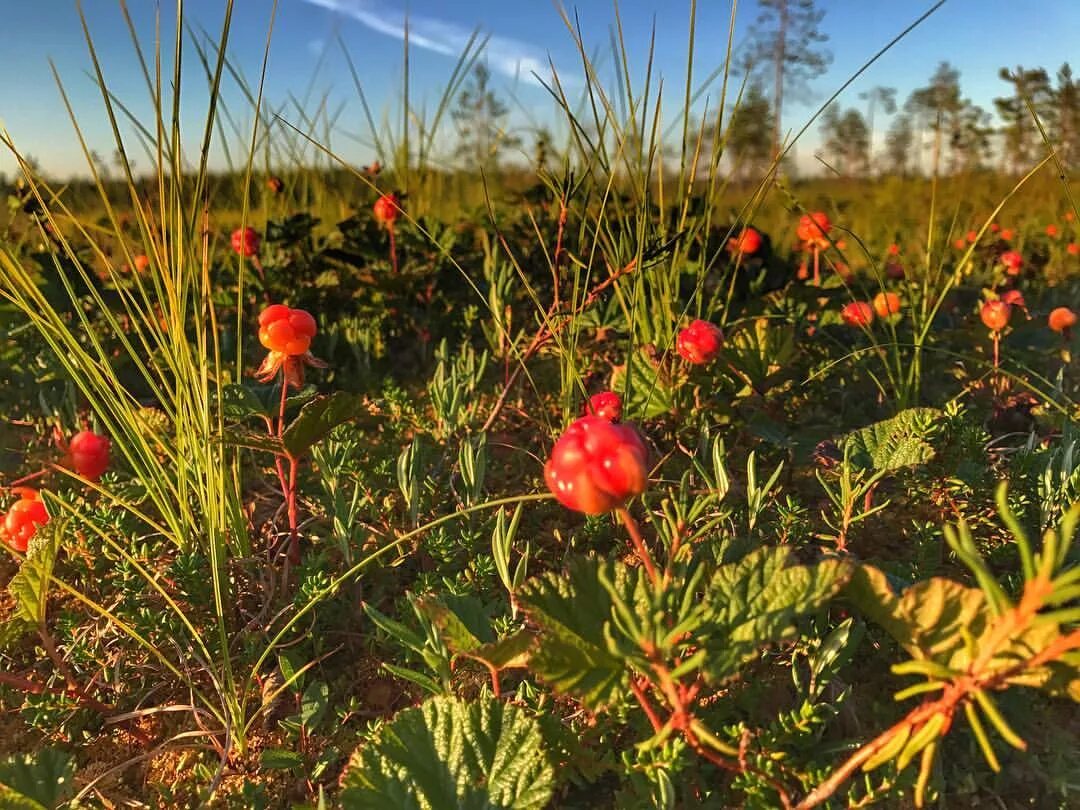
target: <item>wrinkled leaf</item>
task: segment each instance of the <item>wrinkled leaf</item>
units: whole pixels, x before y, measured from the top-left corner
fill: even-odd
[[[273,436],[244,427],[234,426],[224,430],[221,435],[221,440],[225,445],[261,451],[279,455],[283,454],[283,447],[281,441]]]
[[[611,568],[626,567],[589,558],[579,558],[571,561],[566,577],[551,572],[526,582],[518,596],[522,608],[541,629],[530,663],[531,668],[557,691],[575,696],[593,710],[612,703],[627,684],[627,670],[624,657],[611,648],[606,630],[611,623],[613,603],[609,591],[601,585],[600,566]],[[608,581],[616,581],[618,571],[608,574]]]
[[[791,552],[788,547],[758,548],[738,562],[722,566],[713,574],[706,596],[710,612],[703,633],[709,648],[706,671],[710,678],[718,680],[735,674],[740,664],[757,653],[766,644],[789,637],[796,629],[796,616],[816,610],[829,601],[844,586],[852,567],[841,559],[826,559],[811,565],[788,565]]]
[[[222,411],[226,418],[233,421],[241,421],[252,416],[259,416],[270,415],[268,410],[256,392],[248,386],[240,384],[228,384],[222,388],[221,405]]]
[[[381,810],[403,808],[419,810],[541,810],[551,802],[554,783],[554,769],[544,745],[539,723],[521,708],[489,698],[467,703],[453,698],[432,698],[417,708],[405,710],[354,753],[342,777],[341,803],[344,810]]]
[[[889,471],[924,464],[933,458],[935,450],[930,440],[943,412],[933,408],[910,408],[899,413],[893,417],[862,428],[848,435],[845,440],[850,449],[850,460],[857,468]]]
[[[13,576],[8,586],[8,590],[15,600],[18,617],[35,626],[45,621],[49,582],[60,546],[60,539],[63,529],[63,521],[53,520],[38,529],[31,540],[28,547],[26,557],[18,573]]]
[[[285,449],[294,456],[301,456],[312,446],[327,436],[335,427],[367,413],[366,398],[361,395],[344,392],[337,392],[328,396],[315,399],[304,406],[294,420],[283,433],[282,440]]]
[[[448,646],[455,653],[468,654],[484,644],[495,641],[495,633],[491,626],[491,618],[481,601],[475,597],[445,594],[439,597],[428,597],[419,601],[418,608],[436,625]]]
[[[956,670],[963,670],[972,662],[961,631],[966,630],[975,641],[976,649],[996,633],[994,619],[982,591],[945,578],[935,578],[914,584],[897,594],[884,572],[865,564],[857,569],[845,589],[845,595],[869,618],[886,630],[913,658],[932,660]],[[1013,633],[1011,639],[990,661],[1007,665],[1031,656],[1048,645],[1061,631],[1052,621],[1032,624],[1021,633]],[[1031,686],[1043,686],[1051,675],[1051,668],[1028,671],[1009,682]],[[1066,678],[1064,689],[1070,689]]]
[[[641,351],[628,355],[627,364],[614,368],[611,379],[611,389],[622,396],[625,416],[629,419],[645,420],[654,418],[670,412],[674,406],[674,388],[670,379],[651,357]]]

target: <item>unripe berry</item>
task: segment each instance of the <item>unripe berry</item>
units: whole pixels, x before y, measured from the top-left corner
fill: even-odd
[[[396,195],[392,193],[381,195],[373,205],[373,214],[375,219],[381,224],[387,226],[392,226],[400,214],[400,208],[398,199]]]
[[[13,504],[0,522],[0,539],[12,548],[21,553],[26,553],[29,542],[39,527],[45,525],[50,518],[37,492],[30,488],[22,488],[20,500]]]
[[[231,237],[231,242],[233,250],[241,256],[246,258],[254,256],[258,253],[261,241],[261,238],[254,228],[248,227],[234,231]]]
[[[605,391],[591,396],[585,410],[585,415],[593,415],[611,422],[619,421],[622,411],[622,401],[617,393],[610,391]]]
[[[868,326],[874,321],[874,309],[869,303],[861,301],[848,303],[841,311],[841,317],[847,325],[855,327],[863,327]]]
[[[83,431],[74,435],[68,444],[68,456],[69,466],[78,474],[92,481],[97,481],[109,466],[111,442],[107,437],[96,434],[90,431]]]
[[[699,365],[709,362],[719,354],[723,341],[723,333],[718,327],[708,321],[696,320],[679,332],[676,342],[676,348],[679,355],[684,359],[692,364]]]
[[[634,426],[612,423],[598,416],[584,416],[572,423],[556,443],[545,467],[545,480],[550,490],[563,505],[570,509],[592,515],[602,514],[623,505],[627,499],[644,492],[647,484],[647,451]]]

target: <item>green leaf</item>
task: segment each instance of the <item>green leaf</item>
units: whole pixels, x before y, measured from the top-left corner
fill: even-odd
[[[265,771],[274,770],[293,770],[302,767],[304,763],[302,756],[296,752],[284,749],[264,749],[260,756],[260,768]]]
[[[301,699],[301,722],[310,730],[317,727],[327,710],[329,703],[329,687],[325,682],[313,681],[304,692]]]
[[[625,567],[618,563],[600,561],[594,558],[579,558],[571,561],[566,577],[548,573],[525,583],[518,597],[520,603],[529,616],[541,629],[530,663],[530,668],[558,691],[575,696],[592,709],[598,709],[613,702],[627,685],[626,659],[613,648],[607,631],[612,622],[613,598],[601,581],[601,567],[608,569],[605,574],[609,583],[625,579]]]
[[[285,449],[294,456],[301,456],[312,446],[324,438],[336,427],[368,412],[366,398],[362,395],[345,392],[337,392],[328,396],[315,399],[304,406],[296,417],[283,433],[282,440]]]
[[[489,698],[468,703],[452,698],[432,698],[417,708],[405,710],[354,753],[342,777],[341,803],[344,810],[380,810],[406,808],[418,810],[540,810],[550,804],[555,780],[553,765],[544,747],[539,723],[521,708]]]
[[[984,622],[985,598],[981,591],[945,578],[933,578],[908,587],[899,594],[894,590],[886,574],[873,566],[863,565],[855,571],[845,590],[845,594],[865,615],[884,629],[915,658],[928,658],[948,665],[951,653],[963,647],[962,630]]]
[[[707,602],[711,609],[702,630],[709,652],[705,670],[711,679],[717,680],[732,676],[744,661],[753,656],[766,644],[789,637],[796,631],[795,620],[798,615],[816,610],[829,601],[844,585],[851,573],[851,566],[841,559],[826,559],[811,565],[787,565],[792,552],[789,547],[758,548],[738,562],[722,566],[714,573],[707,590]]]
[[[757,393],[764,393],[793,375],[796,366],[790,362],[795,352],[795,329],[793,325],[778,322],[765,318],[758,318],[751,322],[746,322],[729,331],[725,339],[722,354],[732,368],[740,372],[739,377],[742,382],[749,382]]]
[[[241,426],[233,426],[225,429],[220,436],[220,440],[224,445],[266,452],[278,455],[283,454],[283,447],[281,441],[276,437]]]
[[[514,668],[526,666],[529,659],[529,652],[535,640],[535,636],[531,631],[521,630],[506,637],[496,642],[482,645],[474,650],[469,656],[484,662],[498,670],[506,668]]]
[[[900,412],[895,416],[860,429],[848,435],[844,441],[850,448],[850,458],[853,465],[858,468],[889,471],[922,464],[933,458],[935,450],[929,440],[944,413],[934,408],[912,408]]]
[[[622,396],[625,415],[628,419],[644,420],[654,418],[670,412],[674,406],[674,387],[668,376],[646,352],[642,350],[628,355],[627,364],[613,369],[611,380],[611,390],[618,392]]]
[[[496,640],[490,616],[480,600],[473,596],[446,594],[438,597],[432,596],[419,600],[417,608],[428,617],[439,630],[448,647],[455,653],[470,654],[482,645]]]
[[[384,614],[365,602],[361,605],[365,613],[372,621],[377,626],[401,644],[414,652],[420,652],[426,647],[424,638],[407,626]]]
[[[265,416],[271,414],[257,393],[248,386],[240,384],[228,384],[222,388],[221,402],[222,412],[227,419],[234,421],[242,421],[252,416]]]
[[[28,810],[42,808],[49,810],[60,806],[73,791],[75,769],[71,757],[65,752],[50,748],[44,748],[33,754],[24,754],[12,756],[0,762],[0,808],[15,810]]]
[[[36,627],[45,621],[48,592],[48,586],[59,549],[64,522],[57,520],[53,520],[38,529],[30,541],[25,559],[18,573],[14,575],[8,585],[8,589],[16,603],[17,616]]]
[[[434,695],[442,695],[447,691],[441,685],[428,675],[404,667],[398,666],[383,662],[382,668],[399,678],[406,680],[419,686]]]
[[[983,591],[945,578],[934,578],[912,585],[897,594],[885,573],[869,565],[858,567],[845,589],[845,596],[869,618],[882,627],[915,659],[933,661],[954,670],[964,670],[972,661],[964,639],[965,632],[972,639],[976,650],[984,640],[995,632],[995,622]],[[1030,657],[1032,651],[1043,649],[1060,634],[1059,626],[1053,622],[1037,622],[1012,636],[990,661],[1006,665]],[[1050,687],[1052,668],[1043,668],[1027,671],[1008,682]]]
[[[6,621],[0,623],[0,651],[3,651],[20,641],[35,628],[34,624],[26,620],[24,616],[16,614]]]

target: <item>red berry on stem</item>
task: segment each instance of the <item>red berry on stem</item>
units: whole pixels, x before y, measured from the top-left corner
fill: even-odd
[[[761,234],[754,227],[746,226],[738,236],[729,240],[728,244],[728,248],[730,252],[737,254],[753,255],[761,248],[762,242]]]
[[[622,411],[622,401],[617,393],[610,391],[605,391],[591,396],[585,410],[585,415],[591,414],[608,421],[615,422],[619,421]]]
[[[993,332],[997,332],[1003,329],[1008,323],[1011,316],[1011,304],[999,299],[985,302],[980,311],[980,316],[985,326]]]
[[[1001,255],[1000,260],[1005,267],[1008,275],[1018,275],[1023,265],[1023,258],[1021,254],[1015,251],[1007,251]]]
[[[277,303],[264,309],[259,318],[259,338],[262,345],[270,351],[289,356],[303,355],[308,352],[311,340],[317,332],[317,325],[313,317],[305,310],[293,309]]]
[[[900,311],[902,303],[900,296],[892,292],[882,292],[877,294],[873,300],[873,308],[877,316],[883,319]]]
[[[74,435],[68,444],[68,460],[70,468],[80,475],[92,481],[97,481],[109,466],[111,443],[107,437],[88,431],[83,431]]]
[[[676,342],[676,348],[679,355],[684,359],[692,364],[699,365],[709,362],[719,354],[723,341],[723,333],[718,327],[708,321],[696,320],[679,332]]]
[[[827,235],[830,231],[832,226],[828,216],[825,212],[818,211],[801,217],[797,230],[797,237],[809,246],[816,246],[823,249],[830,245]]]
[[[391,227],[398,217],[401,211],[398,198],[393,192],[380,196],[373,205],[373,214],[375,219],[381,224]]]
[[[14,503],[0,522],[0,539],[12,548],[21,553],[26,553],[30,541],[38,528],[48,522],[49,516],[36,490],[29,488],[19,488],[20,500]]]
[[[1049,328],[1053,331],[1061,333],[1067,333],[1077,322],[1077,316],[1069,307],[1059,307],[1051,311],[1048,320]]]
[[[603,514],[623,505],[628,499],[644,492],[647,484],[647,451],[641,438],[634,426],[614,423],[598,416],[584,416],[572,423],[558,440],[545,467],[545,480],[550,490],[563,505],[570,509],[592,515]]]
[[[233,251],[246,258],[254,256],[258,253],[261,241],[261,238],[254,228],[249,227],[241,229],[238,229],[232,233],[231,242]]]
[[[841,311],[841,316],[843,320],[847,325],[857,327],[863,327],[868,326],[874,321],[874,308],[869,303],[861,301],[848,303]]]

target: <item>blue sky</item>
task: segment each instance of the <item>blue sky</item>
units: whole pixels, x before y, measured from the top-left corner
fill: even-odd
[[[412,32],[411,75],[413,98],[433,105],[453,66],[454,54],[477,26],[490,38],[488,58],[500,90],[512,100],[515,125],[553,121],[553,103],[529,74],[553,61],[571,86],[582,71],[571,39],[552,0],[374,0],[278,0],[266,84],[267,99],[295,124],[301,121],[289,94],[313,110],[325,97],[328,109],[341,112],[329,144],[348,159],[366,160],[371,151],[356,139],[367,132],[357,95],[337,42],[340,36],[354,61],[377,120],[399,99],[402,70],[401,27],[407,12]],[[1042,0],[1036,4],[1002,0],[948,0],[945,6],[865,73],[840,101],[862,107],[858,93],[878,84],[896,87],[901,99],[926,81],[939,61],[948,59],[961,70],[964,92],[986,108],[1007,88],[995,75],[1002,65],[1044,66],[1053,70],[1069,59],[1080,69],[1074,34],[1080,30],[1080,1]],[[96,87],[87,72],[92,68],[74,0],[5,0],[0,39],[0,119],[22,151],[33,156],[60,178],[81,171],[85,165],[49,67],[51,57],[68,91],[90,146],[108,155],[113,146]],[[812,100],[792,100],[785,110],[785,126],[797,130],[820,103],[861,66],[866,59],[930,6],[929,0],[821,0],[833,62],[827,74],[814,82]],[[664,111],[676,113],[685,77],[689,0],[620,0],[620,10],[634,73],[644,71],[651,28],[656,20],[656,67],[669,89]],[[150,120],[147,92],[117,0],[84,0],[84,9],[111,91],[143,120]],[[236,0],[230,50],[234,63],[251,80],[259,75],[273,0]],[[696,73],[701,78],[723,61],[731,6],[718,0],[698,0]],[[584,0],[566,9],[578,15],[588,44],[609,68],[614,5],[603,0]],[[198,137],[206,86],[194,50],[188,51],[185,74],[184,119],[191,141]],[[153,52],[157,3],[152,0],[127,0],[144,49]],[[216,33],[220,29],[225,0],[186,0],[189,22]],[[737,8],[736,43],[756,16],[756,3],[745,0]],[[162,39],[171,41],[175,2],[162,4]],[[250,121],[234,86],[226,97],[242,126]],[[812,133],[797,150],[804,166],[817,140]],[[13,169],[11,156],[0,153],[0,172]]]

